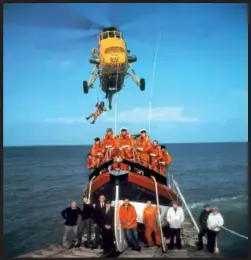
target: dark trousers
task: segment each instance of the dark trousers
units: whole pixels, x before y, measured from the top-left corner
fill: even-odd
[[[100,226],[96,225],[95,228],[95,235],[94,246],[97,247],[100,245],[104,246],[103,245],[102,242],[103,242],[101,237],[102,233],[102,229],[104,229]]]
[[[78,244],[81,244],[82,240],[82,238],[85,232],[87,233],[87,243],[90,244],[91,240],[91,231],[92,223],[92,219],[88,218],[90,219],[85,219],[80,222],[78,230]]]
[[[114,230],[112,228],[108,229],[107,228],[103,228],[102,232],[103,244],[104,252],[106,253],[110,251],[114,248]]]
[[[170,240],[169,249],[173,249],[174,247],[174,238],[176,238],[176,246],[179,250],[180,249],[182,248],[181,241],[180,232],[180,228],[171,228],[170,233],[171,233],[170,235],[171,239]]]
[[[198,248],[201,249],[203,248],[203,238],[205,235],[206,233],[207,235],[208,229],[206,227],[202,227],[200,230],[200,232],[198,234]]]
[[[125,237],[129,245],[133,250],[137,250],[139,249],[138,236],[138,232],[137,228],[133,228],[131,229],[124,229],[124,231]]]
[[[209,252],[214,253],[215,247],[216,236],[217,236],[219,232],[214,231],[210,230],[208,230],[207,235],[207,248]]]

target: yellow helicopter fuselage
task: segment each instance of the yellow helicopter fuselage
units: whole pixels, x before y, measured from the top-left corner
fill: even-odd
[[[99,67],[102,71],[103,76],[104,75],[113,74],[125,74],[128,68],[127,49],[126,44],[121,33],[117,31],[108,31],[100,33],[99,38],[99,43],[98,50],[100,62]]]

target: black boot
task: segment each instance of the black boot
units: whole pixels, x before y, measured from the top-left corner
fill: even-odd
[[[91,117],[86,117],[86,120],[89,120],[90,118]]]
[[[91,124],[95,124],[95,121],[92,121]]]

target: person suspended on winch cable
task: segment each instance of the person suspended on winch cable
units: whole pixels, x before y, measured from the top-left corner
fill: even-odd
[[[171,157],[166,148],[163,144],[161,147],[162,154],[162,158],[159,162],[160,166],[160,174],[164,176],[165,176],[169,166],[170,166],[172,160]]]
[[[137,151],[137,154],[143,166],[148,167],[149,165],[149,154],[151,147],[151,142],[150,138],[147,134],[147,132],[145,129],[141,129],[140,134],[140,135],[137,139],[135,146]]]
[[[198,234],[198,250],[204,249],[203,248],[203,238],[208,231],[207,224],[207,220],[209,215],[212,211],[210,205],[206,204],[204,207],[204,208],[200,214],[199,219],[200,230]]]
[[[160,171],[160,163],[159,165],[161,158],[162,160],[162,153],[161,149],[157,140],[154,140],[151,145],[150,154],[150,164],[149,168],[154,171],[159,173]]]
[[[215,252],[216,238],[219,232],[221,227],[224,225],[224,221],[222,216],[220,213],[218,208],[214,207],[212,210],[212,213],[209,214],[207,221],[207,226],[208,230],[207,235],[207,248],[210,253],[214,253]]]
[[[96,111],[91,114],[87,117],[86,116],[86,120],[88,120],[93,117],[93,122],[92,120],[91,124],[94,124],[97,119],[103,112],[107,111],[107,110],[103,101],[99,102],[97,102],[96,105]]]
[[[146,206],[143,211],[143,223],[145,226],[145,237],[147,241],[147,247],[153,247],[152,233],[156,234],[155,235],[155,241],[157,246],[160,247],[162,243],[161,240],[161,236],[160,229],[158,223],[158,214],[160,213],[156,207],[152,206],[151,201],[147,201],[146,204]]]

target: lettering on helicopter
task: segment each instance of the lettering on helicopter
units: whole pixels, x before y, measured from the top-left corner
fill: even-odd
[[[119,57],[117,56],[111,56],[110,58],[110,62],[113,63],[117,63],[119,61]]]

